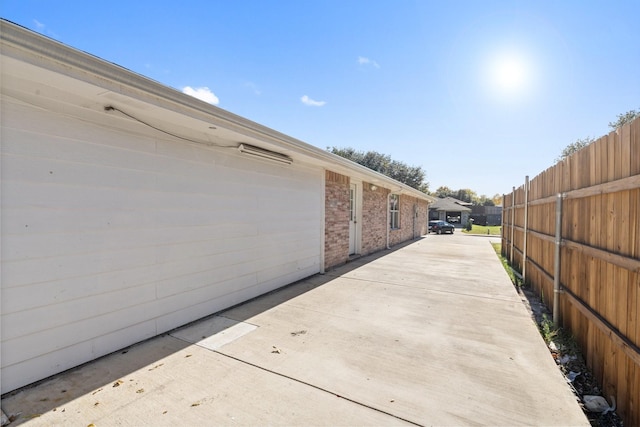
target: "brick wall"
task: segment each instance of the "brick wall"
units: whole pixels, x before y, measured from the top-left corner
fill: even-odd
[[[363,187],[362,220],[362,254],[366,255],[386,248],[388,212],[387,198],[389,193],[388,189],[378,187],[375,191],[370,189],[370,184],[364,183]]]
[[[349,256],[349,203],[350,177],[326,170],[325,193],[325,270],[345,263]],[[387,200],[390,190],[379,187],[371,191],[371,184],[364,182],[362,188],[362,202],[361,247],[360,254],[367,255],[385,249],[387,244],[388,205]],[[407,195],[400,195],[400,229],[391,230],[389,236],[391,246],[409,240],[427,233],[427,202]],[[417,209],[418,215],[414,219],[414,205]]]
[[[427,202],[416,198],[404,195],[400,195],[400,228],[391,230],[389,239],[390,241],[390,246],[418,237],[427,233]],[[414,206],[416,206],[418,216],[414,218]]]
[[[344,263],[348,260],[349,244],[349,199],[350,181],[349,177],[329,171],[325,172],[325,268],[327,269]]]

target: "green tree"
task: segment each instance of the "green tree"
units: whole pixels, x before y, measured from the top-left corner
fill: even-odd
[[[617,120],[613,122],[609,122],[609,126],[613,131],[632,121],[640,116],[640,108],[639,111],[631,110],[625,113],[617,115]]]
[[[327,150],[332,153],[348,159],[352,161],[396,180],[425,193],[429,193],[429,184],[425,180],[425,171],[419,166],[411,166],[403,162],[391,159],[389,155],[382,154],[374,151],[363,152],[350,148],[327,147]]]
[[[493,198],[490,198],[485,195],[480,195],[482,196],[479,196],[474,204],[482,206],[495,206],[495,201],[494,203]]]
[[[502,195],[497,194],[490,198],[485,195],[478,196],[476,192],[470,189],[465,189],[453,190],[446,186],[441,186],[432,194],[440,198],[450,197],[479,206],[496,206],[496,199],[499,205],[502,200]]]
[[[570,144],[564,148],[559,157],[556,158],[556,162],[560,162],[571,155],[595,141],[595,138],[587,137],[582,139],[577,139],[574,143]],[[609,122],[608,126],[613,130],[616,130],[626,124],[640,117],[640,108],[639,111],[634,110],[630,110],[625,113],[618,114],[616,120],[612,122]]]
[[[574,153],[585,147],[595,141],[595,138],[587,137],[582,139],[578,139],[574,142],[565,147],[558,158],[556,158],[556,162],[559,162],[565,159]]]
[[[475,200],[476,202],[478,197],[476,192],[470,189],[459,189],[453,197],[464,202],[477,204],[475,202]]]
[[[446,186],[442,186],[437,189],[436,190],[434,194],[436,197],[443,198],[451,196],[452,198],[456,193],[457,192],[453,190]]]

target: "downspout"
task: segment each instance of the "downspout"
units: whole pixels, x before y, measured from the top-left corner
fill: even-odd
[[[321,198],[320,202],[321,206],[320,237],[320,266],[319,273],[324,275],[325,271],[325,246],[326,218],[326,187],[327,183],[326,174],[326,169],[322,169],[323,172],[323,176],[320,194],[321,194]]]
[[[412,231],[412,240],[415,240],[416,236],[415,235],[415,227],[417,212],[417,208],[415,204],[413,206],[413,212]]]
[[[386,211],[387,215],[386,226],[387,230],[386,237],[386,249],[391,249],[390,246],[390,198],[392,193],[390,191],[387,196],[387,206]]]

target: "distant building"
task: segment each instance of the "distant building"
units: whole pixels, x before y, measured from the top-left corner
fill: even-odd
[[[472,211],[471,207],[471,203],[461,201],[452,197],[445,197],[437,200],[429,205],[429,220],[444,220],[456,226],[464,226],[468,221]]]
[[[474,220],[474,224],[488,226],[492,226],[501,225],[502,213],[502,206],[472,206],[472,211],[469,217]]]

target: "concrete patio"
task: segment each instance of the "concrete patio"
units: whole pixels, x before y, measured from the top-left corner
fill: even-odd
[[[141,343],[3,397],[2,408],[7,415],[17,416],[10,426],[20,425],[199,425],[589,425],[492,248],[488,237],[456,235],[431,235],[398,248],[359,259],[323,275],[318,275],[159,337]]]

